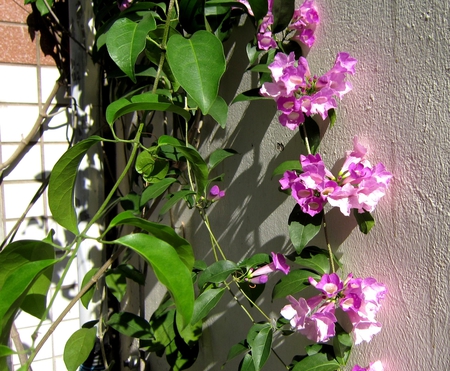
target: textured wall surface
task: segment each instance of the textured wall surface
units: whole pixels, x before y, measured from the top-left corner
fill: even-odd
[[[424,2],[400,0],[382,1],[344,0],[316,0],[322,20],[317,30],[317,42],[307,57],[313,74],[322,74],[330,69],[338,52],[345,51],[358,59],[357,72],[351,79],[355,88],[340,103],[336,127],[325,132],[320,152],[330,168],[343,158],[345,151],[352,148],[352,140],[355,135],[369,148],[369,160],[373,163],[382,162],[395,176],[388,193],[380,202],[375,212],[376,226],[367,237],[360,233],[353,218],[341,216],[337,209],[327,214],[333,248],[343,260],[345,273],[352,272],[358,276],[371,276],[388,285],[389,293],[379,314],[384,330],[369,343],[355,347],[351,361],[366,366],[372,361],[381,359],[387,371],[450,370],[449,292],[449,160],[450,118],[449,81],[450,65],[449,2],[438,0]],[[278,251],[289,252],[287,218],[293,206],[293,201],[277,191],[278,181],[270,179],[273,169],[283,161],[297,159],[302,148],[299,136],[278,124],[275,103],[267,101],[257,101],[250,104],[240,103],[231,106],[226,130],[209,127],[211,132],[203,141],[202,149],[206,153],[220,146],[234,148],[240,154],[222,164],[216,173],[225,172],[226,198],[214,206],[210,213],[211,223],[228,258],[237,261],[248,253]],[[250,324],[236,304],[230,301],[217,309],[209,321],[212,325],[203,337],[199,359],[193,370],[219,370],[231,345],[244,339]],[[236,54],[254,36],[252,25],[244,25],[240,36],[227,44],[233,51],[221,93],[228,102],[238,93],[256,86],[256,79],[248,73],[242,82],[239,76],[245,68],[246,55]],[[202,249],[197,258],[213,261],[205,228],[194,217],[188,237],[197,249]],[[281,357],[288,361],[302,347],[301,336],[291,336],[282,347],[280,339],[276,343]],[[264,370],[282,370],[281,364],[272,356]],[[278,298],[271,307],[278,310],[286,303]],[[238,361],[231,361],[224,369],[236,370]],[[185,212],[179,221],[187,222],[190,214]],[[278,143],[284,144],[282,152]]]

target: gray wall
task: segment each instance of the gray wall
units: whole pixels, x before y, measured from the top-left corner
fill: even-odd
[[[443,371],[450,369],[448,314],[449,309],[449,184],[449,70],[449,2],[438,0],[424,2],[410,1],[316,0],[322,19],[317,31],[317,42],[308,56],[312,74],[321,74],[330,69],[338,52],[345,51],[358,59],[357,72],[351,79],[355,88],[339,104],[337,125],[325,133],[320,150],[330,169],[352,146],[352,140],[355,135],[369,148],[369,160],[373,163],[382,162],[395,175],[390,188],[374,213],[377,224],[368,236],[361,235],[351,217],[344,217],[335,209],[327,214],[333,248],[342,259],[345,273],[352,272],[358,276],[371,276],[388,285],[389,293],[378,317],[384,328],[370,343],[355,347],[349,369],[356,363],[366,367],[371,361],[382,360],[386,371],[436,370]],[[230,147],[238,151],[239,155],[225,161],[216,173],[225,172],[226,197],[210,210],[211,223],[228,258],[235,261],[255,252],[291,251],[288,239],[287,218],[294,204],[293,200],[278,192],[278,182],[270,177],[274,168],[283,161],[297,159],[303,148],[298,134],[282,127],[277,121],[275,103],[268,101],[258,101],[250,104],[240,103],[231,106],[227,128],[223,130],[208,122],[204,129],[201,150],[206,154],[218,147]],[[231,346],[244,338],[251,324],[232,300],[226,296],[221,305],[210,319],[202,341],[200,357],[192,370],[219,370]],[[240,77],[245,67],[246,56],[237,54],[253,36],[252,26],[244,25],[240,36],[227,44],[234,51],[221,93],[228,102],[238,93],[256,86],[256,77],[247,73],[241,82]],[[213,262],[208,236],[198,217],[186,211],[181,213],[177,225],[188,224],[187,235],[197,252],[197,258]],[[301,335],[275,341],[282,358],[288,363],[303,347]],[[286,303],[282,298],[271,303],[267,294],[261,306],[276,316]],[[264,370],[282,370],[281,365],[273,355]],[[236,370],[238,361],[232,361],[224,369]],[[155,359],[153,369],[163,370],[159,360]],[[284,144],[284,152],[278,149],[277,143]]]

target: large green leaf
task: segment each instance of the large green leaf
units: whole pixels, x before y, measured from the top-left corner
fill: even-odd
[[[120,270],[114,269],[110,269],[105,275],[105,281],[106,285],[111,292],[119,302],[121,302],[126,293],[127,288],[127,284],[126,277]]]
[[[55,252],[53,246],[42,241],[28,240],[23,240],[14,242],[7,246],[0,255],[0,290],[8,276],[20,268],[25,264],[34,261],[55,258]],[[46,303],[47,293],[50,286],[53,270],[52,266],[44,270],[29,289],[26,296],[21,303],[21,309],[34,316],[40,319],[46,308]]]
[[[284,297],[295,294],[301,291],[310,286],[308,278],[311,277],[315,279],[321,279],[318,275],[308,271],[299,269],[301,270],[291,270],[288,275],[282,277],[281,279],[275,286],[272,293],[272,299]]]
[[[222,43],[212,34],[206,31],[197,31],[189,40],[179,35],[173,35],[169,40],[167,47],[167,56],[172,72],[177,80],[183,88],[196,102],[204,114],[207,114],[217,98],[220,79],[225,71],[226,65]]]
[[[218,96],[217,96],[213,104],[209,110],[209,115],[211,115],[219,124],[222,128],[225,128],[227,120],[228,114],[228,106],[224,99],[222,97]]]
[[[195,192],[194,192],[190,190],[182,190],[172,194],[167,195],[169,196],[168,201],[162,206],[160,210],[159,215],[163,215],[167,212],[177,203],[181,200],[186,198],[186,197],[191,195],[195,195]]]
[[[209,158],[208,165],[208,167],[210,171],[213,169],[225,159],[238,153],[235,150],[231,149],[223,149],[219,148],[212,152]]]
[[[116,313],[111,316],[107,323],[110,326],[120,333],[130,337],[142,339],[152,339],[153,337],[150,325],[145,319],[136,315],[132,313],[126,312],[119,312],[121,313]]]
[[[346,365],[350,356],[351,351],[353,344],[352,338],[350,334],[345,331],[337,322],[335,327],[336,331],[336,334],[333,338],[333,348],[336,359],[341,365]]]
[[[116,226],[125,224],[137,227],[148,232],[159,239],[164,241],[175,249],[179,257],[190,271],[192,270],[195,260],[192,247],[188,241],[178,235],[173,228],[157,223],[152,222],[141,218],[135,217],[132,212],[126,211],[117,215],[109,224],[107,231]]]
[[[11,327],[16,314],[28,291],[43,271],[57,262],[55,259],[42,260],[32,261],[22,265],[20,269],[13,271],[7,278],[0,291],[0,345],[7,345]]]
[[[189,120],[191,116],[189,112],[169,101],[166,96],[150,93],[134,95],[131,99],[126,98],[122,98],[111,103],[106,110],[106,118],[108,123],[112,125],[116,119],[128,113],[138,111],[166,111],[175,113],[181,116],[187,120]]]
[[[291,241],[298,254],[302,251],[302,250],[317,234],[320,231],[323,217],[323,211],[313,216],[303,212],[297,203],[294,208],[289,217],[288,223],[289,225],[289,233]]]
[[[292,371],[333,371],[338,370],[340,366],[338,362],[334,359],[324,353],[317,353],[311,356],[307,356],[303,359],[297,363],[295,365],[292,369]]]
[[[211,265],[202,272],[199,278],[198,283],[199,287],[203,287],[206,282],[219,283],[227,279],[228,276],[234,272],[239,269],[236,263],[228,260],[222,260],[217,262],[216,262]]]
[[[257,22],[261,20],[267,14],[268,10],[268,3],[267,1],[255,0],[248,0],[255,17],[255,19]]]
[[[0,345],[0,358],[1,358],[12,355],[12,354],[16,354],[16,352],[8,347],[3,345]]]
[[[156,198],[165,192],[170,186],[172,184],[178,180],[174,178],[166,178],[158,182],[147,187],[142,193],[140,200],[140,206],[143,207],[148,201]]]
[[[127,18],[121,18],[114,22],[107,34],[106,43],[108,52],[114,62],[118,65],[121,70],[129,76],[132,81],[136,83],[136,80],[134,67],[139,54],[144,50],[146,43],[146,38],[149,31],[156,29],[156,23],[151,13],[149,13],[138,23],[137,23]]]
[[[81,328],[71,335],[66,344],[64,350],[63,359],[68,371],[74,371],[78,370],[79,366],[87,359],[91,351],[94,347],[96,339],[96,333],[97,329],[94,327],[89,329],[85,328]]]
[[[96,287],[96,285],[92,285],[85,293],[81,298],[82,305],[87,309],[90,301],[92,300]],[[92,277],[98,272],[98,268],[92,268],[91,270],[86,273],[82,281],[82,286],[80,287],[84,287],[87,283],[88,284]]]
[[[369,232],[375,224],[375,221],[373,217],[370,212],[365,211],[367,212],[360,213],[355,209],[353,213],[356,220],[358,224],[360,231],[365,234],[368,234]]]
[[[211,289],[204,292],[196,299],[194,305],[194,309],[191,324],[194,324],[206,317],[211,310],[215,307],[220,300],[223,295],[225,288],[221,288],[219,289]]]
[[[328,252],[315,246],[308,246],[302,250],[299,256],[295,257],[295,263],[312,270],[316,271],[320,275],[326,274],[330,273],[330,261]]]
[[[273,19],[272,32],[277,33],[283,31],[289,24],[292,19],[294,11],[295,0],[273,0],[273,5],[272,10],[274,21]]]
[[[74,206],[74,190],[76,177],[78,172],[78,168],[82,159],[90,148],[95,144],[103,140],[97,136],[91,136],[72,147],[61,157],[55,165],[50,176],[48,189],[49,201],[49,206],[53,217],[56,222],[74,234],[78,234],[78,224]]]
[[[180,10],[179,15],[180,22],[182,26],[188,33],[192,34],[197,31],[205,29],[205,16],[204,12],[205,4],[205,0],[181,0],[179,3]]]
[[[263,366],[267,360],[270,354],[272,342],[272,338],[273,332],[269,325],[260,330],[253,341],[251,348],[252,356],[255,368],[256,371],[260,371]]]
[[[290,160],[282,163],[276,167],[272,173],[272,178],[275,176],[285,174],[283,173],[287,171],[291,171],[295,170],[300,172],[302,169],[301,163],[297,160]]]
[[[194,292],[192,282],[191,273],[178,255],[177,251],[170,245],[166,242],[154,236],[138,233],[125,236],[118,239],[115,242],[128,247],[140,254],[152,267],[158,280],[170,291],[174,299],[177,309],[177,315],[180,315],[181,323],[177,320],[182,328],[189,324],[192,316],[194,301]]]

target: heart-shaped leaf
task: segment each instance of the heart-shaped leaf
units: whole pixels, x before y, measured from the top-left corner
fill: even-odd
[[[140,53],[144,50],[146,42],[146,38],[149,31],[156,29],[156,23],[151,13],[149,13],[138,23],[137,23],[127,18],[121,18],[114,22],[107,34],[106,43],[108,52],[112,59],[119,67],[132,81],[136,83],[135,70],[135,63]]]
[[[204,114],[207,114],[217,98],[220,79],[225,71],[226,65],[222,43],[212,34],[206,31],[197,31],[189,40],[179,35],[173,35],[169,40],[167,47],[167,56],[171,70],[179,83],[198,105]]]

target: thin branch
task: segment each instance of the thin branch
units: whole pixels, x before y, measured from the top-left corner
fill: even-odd
[[[51,92],[44,105],[40,111],[37,119],[33,127],[27,136],[21,140],[18,147],[8,160],[0,164],[0,171],[2,171],[11,165],[21,154],[24,149],[28,146],[30,142],[33,138],[38,132],[40,128],[47,116],[47,111],[58,92],[61,85],[58,79],[55,84]]]
[[[16,350],[17,350],[19,359],[22,366],[26,364],[27,362],[27,358],[24,347],[22,341],[21,343],[20,335],[14,323],[13,324],[11,330],[11,339],[13,340]],[[30,367],[29,365],[28,370],[28,371],[32,371],[31,365]]]

